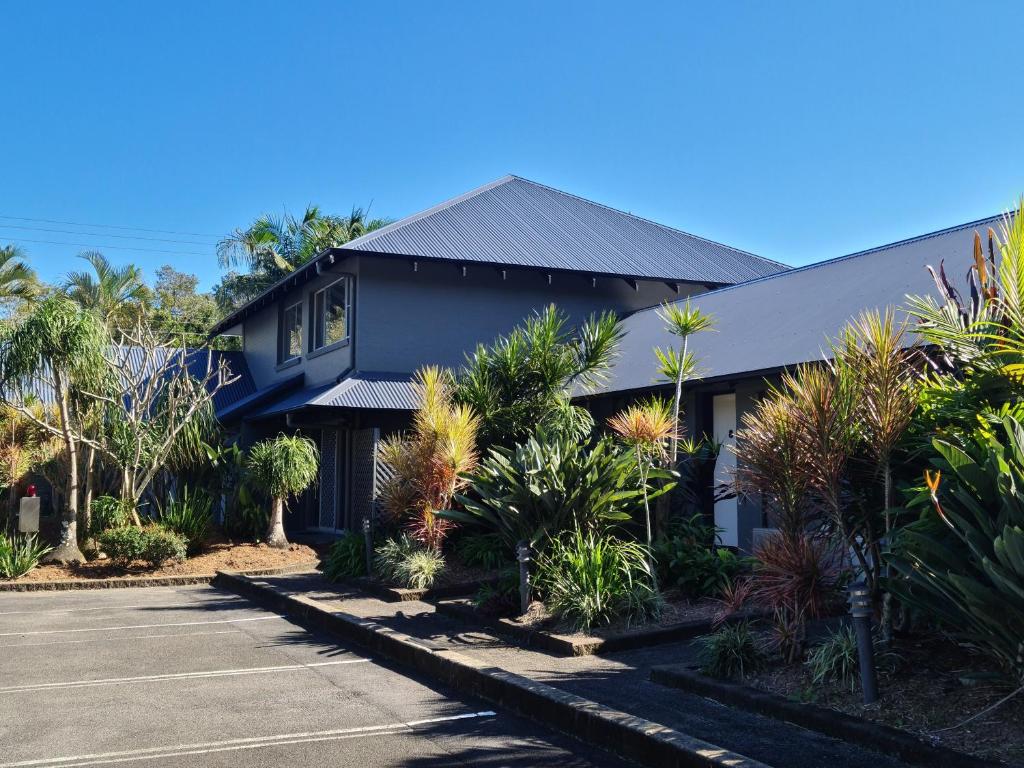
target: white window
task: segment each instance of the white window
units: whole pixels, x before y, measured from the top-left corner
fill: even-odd
[[[313,294],[311,305],[311,321],[310,350],[314,351],[348,340],[350,328],[351,279],[344,277]]]
[[[279,344],[278,353],[278,360],[279,364],[296,359],[301,356],[302,346],[302,304],[300,302],[287,306],[282,310],[280,318],[278,340]]]

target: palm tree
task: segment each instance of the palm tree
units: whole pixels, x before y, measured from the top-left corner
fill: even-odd
[[[66,296],[55,295],[38,304],[26,318],[6,334],[5,343],[0,346],[0,397],[24,416],[62,440],[68,463],[65,499],[59,545],[47,555],[47,560],[57,562],[83,562],[84,558],[77,544],[77,523],[79,490],[78,455],[80,444],[86,442],[74,391],[83,381],[87,382],[102,365],[101,351],[108,341],[105,329],[92,313],[84,312]],[[57,418],[55,422],[39,416],[26,402],[23,393],[25,383],[34,380],[53,392],[56,403]]]
[[[89,262],[94,272],[74,271],[68,274],[64,284],[65,291],[79,306],[96,314],[110,332],[114,332],[127,326],[149,299],[149,292],[140,269],[132,263],[116,268],[99,252],[86,252],[79,256]]]
[[[283,510],[286,499],[305,490],[316,480],[319,467],[319,455],[315,444],[307,437],[281,435],[259,442],[250,449],[246,467],[252,482],[271,497],[271,512],[266,537],[267,546],[285,548],[288,544],[283,525]]]
[[[9,244],[0,248],[0,302],[15,300],[32,300],[39,292],[39,286],[37,278],[33,270],[28,266],[24,252],[17,245]]]

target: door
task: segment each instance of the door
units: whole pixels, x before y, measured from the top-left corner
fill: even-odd
[[[720,495],[724,486],[732,488],[736,457],[732,449],[735,445],[735,431],[737,426],[736,405],[736,396],[733,394],[714,395],[712,404],[713,438],[721,446],[715,466],[714,478],[715,496]],[[714,507],[715,526],[721,529],[720,536],[723,545],[734,547],[738,546],[739,533],[737,500],[734,494],[732,498],[716,501]]]

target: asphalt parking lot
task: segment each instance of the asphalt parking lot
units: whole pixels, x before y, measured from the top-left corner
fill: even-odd
[[[566,737],[401,672],[390,665],[211,586],[0,595],[0,768],[63,768],[104,765],[187,766],[409,766],[415,768],[443,766],[623,766],[619,761]]]

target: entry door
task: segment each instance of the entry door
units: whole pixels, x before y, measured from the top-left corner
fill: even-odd
[[[736,466],[736,456],[732,449],[735,444],[735,432],[737,424],[735,393],[713,396],[713,437],[721,446],[716,463],[714,477],[716,496],[722,485],[731,486],[733,482],[733,472]],[[723,545],[738,547],[738,519],[737,498],[733,498],[716,501],[714,508],[715,525],[722,530],[720,534]]]

